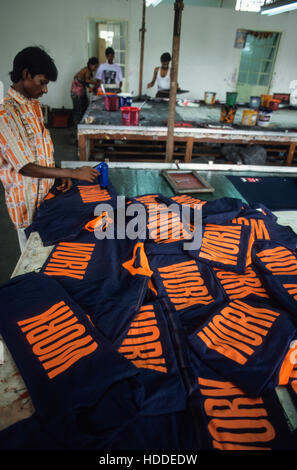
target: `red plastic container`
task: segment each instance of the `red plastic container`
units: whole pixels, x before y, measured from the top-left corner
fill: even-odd
[[[279,105],[281,102],[281,100],[273,99],[271,99],[269,103],[269,106],[270,110],[275,111],[277,110]]]
[[[104,102],[105,110],[108,111],[117,111],[119,108],[119,98],[118,96],[113,94],[114,95],[106,95],[104,98]]]
[[[121,107],[122,117],[122,124],[128,126],[138,126],[139,124],[139,116],[140,108],[136,107]]]

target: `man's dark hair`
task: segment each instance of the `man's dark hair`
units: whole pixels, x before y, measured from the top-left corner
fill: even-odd
[[[58,74],[58,72],[53,60],[42,48],[38,47],[27,47],[18,53],[15,57],[13,63],[13,69],[10,75],[12,82],[15,83],[22,79],[22,73],[24,69],[28,69],[30,73],[32,78],[38,74],[44,74],[49,81],[56,81]]]
[[[106,56],[110,54],[113,54],[114,56],[115,53],[113,48],[112,47],[108,47],[107,49],[106,47],[105,54]]]
[[[171,57],[170,53],[166,52],[162,54],[160,58],[160,61],[163,62],[169,62],[171,61]]]
[[[98,58],[96,57],[91,57],[88,61],[87,66],[89,67],[91,65],[95,65],[99,64]]]

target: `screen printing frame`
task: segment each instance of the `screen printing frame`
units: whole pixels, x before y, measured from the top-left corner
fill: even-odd
[[[214,188],[195,170],[162,170],[161,173],[168,183],[177,194],[192,193],[207,193],[214,192]],[[185,188],[178,184],[171,176],[172,175],[182,174],[186,175],[190,174],[194,176],[197,181],[204,187],[200,188],[194,187],[189,187]]]

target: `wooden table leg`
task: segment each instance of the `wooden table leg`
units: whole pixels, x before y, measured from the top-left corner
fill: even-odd
[[[94,153],[95,140],[94,139],[90,139],[89,142],[89,156],[92,157]]]
[[[285,161],[286,166],[290,166],[292,164],[294,157],[294,155],[297,143],[296,142],[292,142],[289,147],[289,149],[287,154],[286,163]]]
[[[192,158],[193,147],[194,139],[193,137],[189,137],[186,142],[185,160],[183,161],[186,163],[190,163]]]
[[[87,136],[83,134],[79,134],[78,137],[78,142],[79,156],[79,160],[81,161],[85,161],[88,159],[87,156]]]

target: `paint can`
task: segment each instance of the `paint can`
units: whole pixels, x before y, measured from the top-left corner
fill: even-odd
[[[205,104],[213,105],[215,101],[216,92],[210,92],[208,91],[204,93],[204,100]]]
[[[281,100],[273,99],[271,99],[269,103],[269,109],[272,111],[276,111],[278,109],[279,105],[281,102]]]
[[[271,115],[272,113],[268,111],[260,111],[258,116],[257,125],[263,127],[268,127],[270,122]]]
[[[229,124],[233,124],[237,108],[232,106],[222,105],[221,108],[220,118],[220,122]]]
[[[245,109],[244,111],[243,109],[242,115],[241,124],[247,126],[252,126],[256,125],[257,122],[258,112],[257,110],[249,109]]]
[[[261,97],[261,107],[267,108],[269,107],[269,103],[270,101],[273,97],[272,95],[268,95],[262,94]]]
[[[120,93],[118,94],[119,100],[119,105],[120,109],[122,107],[128,106],[129,108],[132,104],[132,97],[130,93]]]
[[[104,106],[106,111],[117,111],[119,108],[119,97],[115,94],[111,95],[105,95],[104,98]]]
[[[226,105],[229,106],[235,106],[237,98],[238,93],[236,92],[226,92]]]
[[[122,118],[122,124],[128,126],[138,126],[139,124],[139,118],[140,108],[138,107],[123,107],[121,108]]]
[[[259,96],[250,96],[250,100],[249,105],[251,109],[258,109],[260,107],[261,101],[261,97]]]

